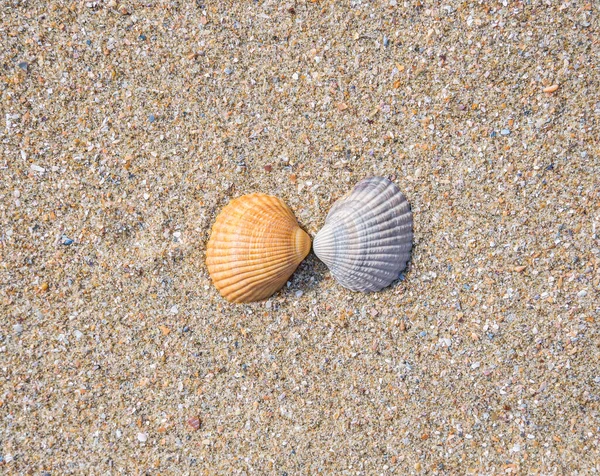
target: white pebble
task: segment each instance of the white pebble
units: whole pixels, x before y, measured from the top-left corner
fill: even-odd
[[[42,167],[35,164],[33,164],[30,166],[31,170],[41,173],[43,173],[45,172],[45,168]]]
[[[143,443],[147,441],[147,435],[144,433],[138,433],[137,437],[139,441]]]

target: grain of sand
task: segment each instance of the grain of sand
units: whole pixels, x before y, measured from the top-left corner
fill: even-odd
[[[600,303],[599,25],[595,2],[401,2],[333,2],[73,1],[5,0],[0,3],[0,472],[7,474],[537,474],[597,474],[600,470]],[[283,198],[312,237],[322,224],[330,206],[359,180],[372,174],[392,177],[411,201],[416,221],[413,259],[404,279],[379,294],[350,293],[336,284],[323,264],[311,254],[283,289],[265,303],[230,306],[214,290],[204,264],[205,244],[217,212],[233,197],[260,190]]]

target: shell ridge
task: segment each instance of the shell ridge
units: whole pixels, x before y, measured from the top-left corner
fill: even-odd
[[[386,179],[381,178],[377,177],[369,177],[358,182],[355,186],[353,190],[350,195],[352,197],[356,197],[353,199],[359,199],[362,201],[364,197],[373,194],[381,193],[382,192],[389,187],[389,184],[395,185]]]
[[[249,270],[257,266],[261,266],[264,261],[264,258],[260,259],[247,260],[239,259],[236,261],[225,261],[218,263],[213,263],[215,270],[212,272],[216,275],[225,271],[229,271],[230,269],[235,268],[237,273],[241,274],[243,270]],[[277,258],[272,260],[272,266],[280,266],[294,261],[284,255],[282,255]]]
[[[267,254],[278,253],[293,250],[293,242],[287,245],[275,246],[267,248],[260,250],[252,250],[246,247],[233,247],[229,249],[236,254],[241,254],[245,255],[249,257],[252,256],[256,259],[266,256]],[[231,256],[233,253],[227,253],[221,252],[218,250],[211,254],[211,260],[215,258],[226,257]]]
[[[357,220],[351,215],[356,212],[359,217],[365,214],[363,210],[361,210],[362,204],[358,203],[352,211],[352,213],[348,213],[348,215],[344,216],[340,216],[337,220],[330,222],[332,224],[344,218],[349,218],[350,216],[353,220]],[[387,203],[381,203],[377,207],[373,209],[368,212],[368,216],[371,218],[376,217],[378,213],[381,209],[385,209]],[[393,208],[386,211],[386,216],[394,216],[395,209]],[[405,216],[410,217],[413,215],[409,212],[399,216]]]
[[[225,279],[221,279],[223,289],[224,289],[242,282],[242,283],[246,282],[250,283],[254,282],[254,278],[260,277],[264,278],[275,277],[279,272],[284,271],[294,265],[290,263],[287,263],[282,266],[280,265],[275,265],[268,268],[256,266],[252,269],[248,269],[243,272],[236,273],[235,275]],[[216,277],[220,279],[219,273],[215,273]]]

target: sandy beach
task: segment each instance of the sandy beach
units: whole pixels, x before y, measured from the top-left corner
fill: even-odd
[[[600,24],[595,2],[494,1],[490,2],[370,1],[39,1],[0,1],[0,473],[22,475],[107,474],[339,475],[438,474],[588,475],[600,473]],[[281,290],[264,302],[236,305],[225,302],[213,285],[205,264],[206,243],[217,214],[232,198],[259,191],[282,198],[312,238],[322,226],[330,207],[364,177],[388,176],[410,200],[414,216],[414,247],[409,267],[400,280],[379,293],[355,293],[342,288],[312,252]]]

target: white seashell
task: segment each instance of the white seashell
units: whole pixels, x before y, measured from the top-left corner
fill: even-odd
[[[350,193],[336,202],[331,209],[326,219],[324,227],[316,234],[313,244],[314,252],[327,266],[336,280],[343,286],[351,290],[364,292],[377,291],[391,284],[405,268],[410,257],[413,235],[413,223],[410,205],[397,186],[388,179],[381,177],[372,177],[360,181]]]

